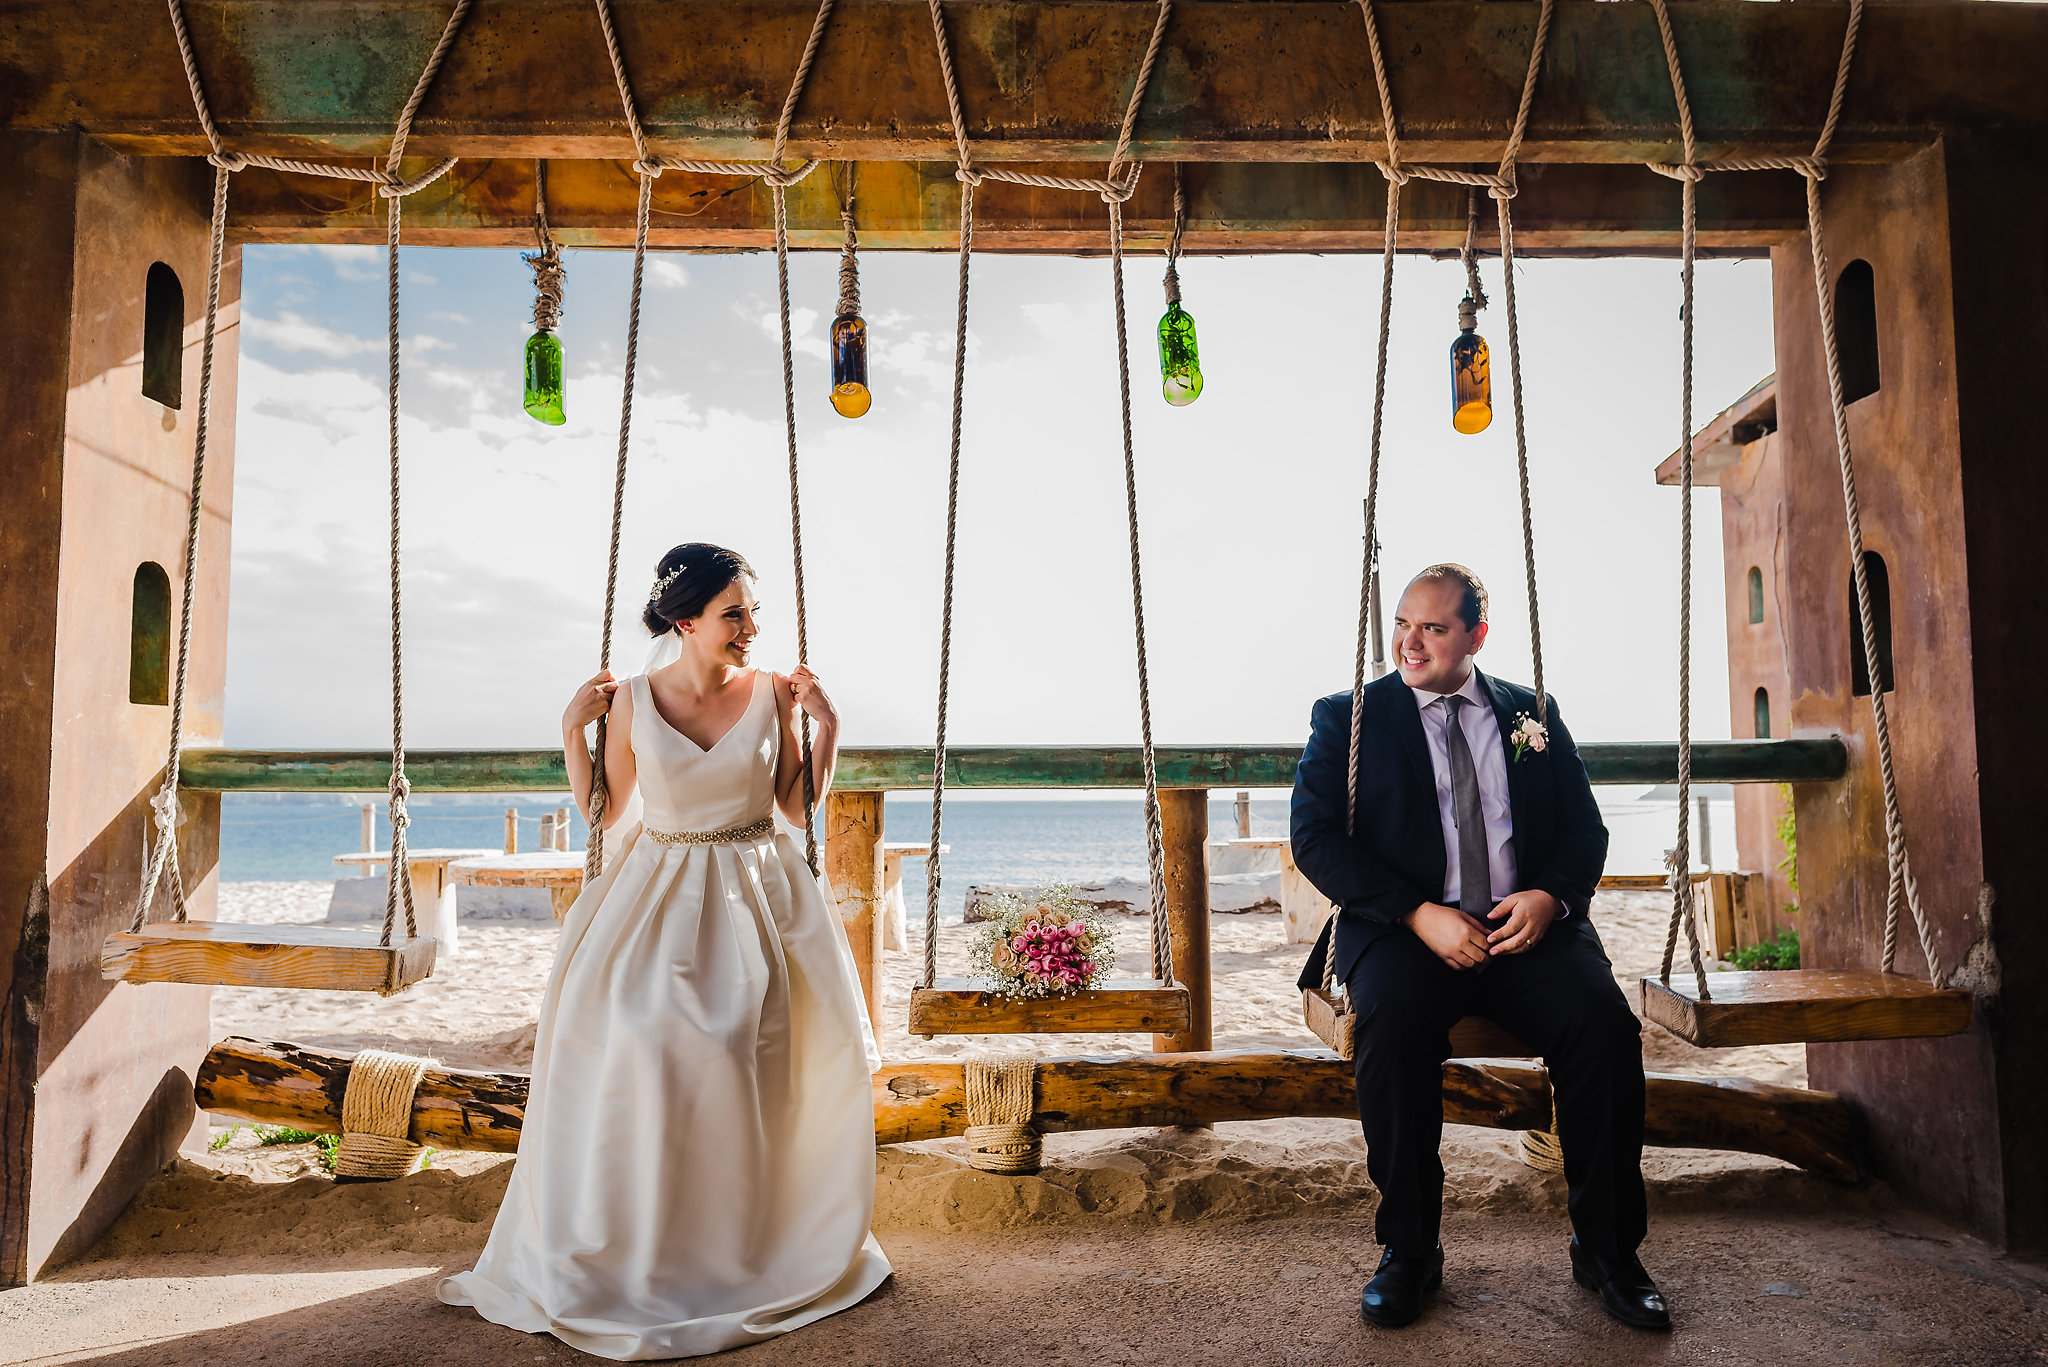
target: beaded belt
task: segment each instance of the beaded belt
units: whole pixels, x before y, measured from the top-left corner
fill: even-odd
[[[645,828],[644,834],[657,843],[664,845],[708,845],[753,843],[767,838],[775,832],[775,822],[772,815],[750,824],[706,832],[669,832]]]

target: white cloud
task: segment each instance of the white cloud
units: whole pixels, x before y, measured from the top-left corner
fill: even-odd
[[[243,327],[245,335],[257,341],[291,352],[311,352],[337,360],[382,350],[385,342],[337,332],[306,320],[296,313],[283,310],[275,321],[252,315],[244,316]]]
[[[682,263],[663,257],[651,257],[647,262],[647,275],[656,288],[668,290],[684,289],[689,283],[689,276]]]
[[[365,245],[316,244],[309,249],[328,259],[336,277],[346,281],[358,281],[371,279],[382,273],[382,248]]]

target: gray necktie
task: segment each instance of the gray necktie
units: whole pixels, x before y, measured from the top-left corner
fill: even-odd
[[[1474,762],[1459,719],[1459,707],[1467,701],[1456,694],[1444,697],[1447,747],[1452,785],[1454,819],[1458,835],[1461,908],[1468,916],[1483,917],[1492,909],[1489,851]]]

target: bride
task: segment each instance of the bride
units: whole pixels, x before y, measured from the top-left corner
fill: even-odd
[[[609,711],[605,764],[612,812],[604,869],[569,910],[541,1010],[519,1155],[492,1232],[476,1268],[441,1281],[438,1296],[516,1330],[551,1333],[580,1350],[619,1361],[700,1355],[771,1338],[857,1304],[892,1273],[870,1229],[874,1191],[871,1071],[880,1064],[837,914],[776,814],[803,821],[801,759],[794,728],[797,708],[815,720],[815,793],[822,800],[834,769],[839,717],[817,678],[802,666],[786,677],[747,667],[758,614],[752,567],[732,550],[692,542],[662,556],[644,621],[662,643],[647,673],[616,684],[608,671],[582,686],[563,717],[568,771],[579,805],[588,811],[592,768],[583,728]]]

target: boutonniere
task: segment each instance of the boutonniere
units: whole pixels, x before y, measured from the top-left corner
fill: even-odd
[[[1517,713],[1515,726],[1510,737],[1513,748],[1513,758],[1520,762],[1530,751],[1541,752],[1547,748],[1548,734],[1544,725],[1525,713]]]

